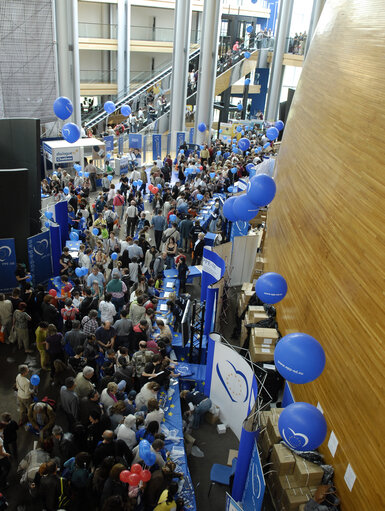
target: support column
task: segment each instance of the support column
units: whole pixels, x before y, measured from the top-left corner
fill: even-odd
[[[125,0],[118,0],[118,4],[117,9],[118,9],[117,24],[118,24],[117,31],[118,48],[117,61],[117,86],[118,94],[126,89],[126,84],[125,56],[126,48],[126,15]]]
[[[191,23],[191,0],[176,0],[174,18],[174,30],[173,55],[171,85],[171,106],[170,121],[171,143],[171,150],[173,153],[176,149],[176,132],[181,131],[185,131],[185,116],[187,93],[188,72],[190,43]]]
[[[58,91],[59,95],[68,97],[72,102],[74,107],[73,120],[80,128],[81,124],[80,97],[80,81],[79,58],[78,33],[78,7],[76,1],[64,2],[61,0],[55,0],[55,19],[56,33],[57,55],[58,81]]]
[[[221,98],[223,105],[223,109],[220,110],[219,123],[226,123],[228,122],[229,112],[229,108],[231,100],[231,86],[230,86],[221,94]]]
[[[325,3],[325,0],[313,0],[313,3],[311,16],[308,33],[304,54],[304,58],[306,58],[308,52],[310,47],[311,42],[315,32],[317,24],[321,14],[323,7]]]
[[[249,89],[249,85],[244,85],[243,95],[242,102],[243,108],[241,114],[241,119],[244,120],[246,119],[247,113],[247,105]],[[245,75],[244,79],[250,78],[250,73],[246,74],[248,75]]]
[[[274,46],[274,50],[273,59],[270,76],[270,81],[265,119],[269,121],[275,121],[278,113],[279,104],[283,71],[283,67],[282,65],[287,36],[289,32],[293,5],[293,0],[282,0],[281,2],[278,23],[277,34]]]
[[[126,23],[125,36],[126,36],[125,40],[126,44],[125,57],[125,68],[126,76],[125,81],[126,93],[128,94],[130,90],[130,67],[131,69],[130,60],[130,52],[131,30],[131,0],[126,0],[126,17],[125,15]]]
[[[201,45],[201,51],[199,67],[197,101],[195,116],[195,128],[194,133],[195,143],[200,145],[206,142],[210,144],[211,136],[211,127],[213,115],[213,109],[217,64],[218,44],[219,26],[221,18],[221,0],[205,0],[203,15]],[[202,133],[198,131],[198,125],[202,122],[206,124],[207,128],[206,132]]]

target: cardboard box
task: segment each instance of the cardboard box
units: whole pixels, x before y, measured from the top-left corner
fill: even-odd
[[[257,328],[257,327],[252,329],[252,338],[254,343],[259,345],[265,344],[275,346],[278,340],[279,335],[275,328]]]
[[[251,339],[250,343],[249,348],[250,355],[252,362],[269,362],[274,360],[274,346],[254,344]]]
[[[275,470],[276,470],[279,475],[289,475],[293,473],[295,465],[295,459],[293,455],[289,449],[282,444],[277,444],[273,446],[271,457],[271,461]]]
[[[264,463],[269,459],[270,455],[270,450],[273,445],[273,443],[269,436],[268,432],[266,430],[263,435],[259,438],[258,445],[260,446],[261,454],[261,459],[262,463]]]
[[[305,487],[301,488],[296,488],[288,489],[284,490],[282,497],[281,503],[281,507],[282,511],[297,511],[300,505],[308,502],[312,498],[309,489]]]
[[[245,320],[246,324],[251,323],[257,323],[260,321],[268,319],[269,317],[265,311],[261,311],[257,312],[258,311],[251,312],[249,309],[247,313],[245,316]]]
[[[303,486],[300,481],[296,478],[294,474],[289,474],[291,475],[282,475],[278,476],[278,481],[280,489],[283,490],[297,488],[303,487]]]
[[[301,486],[317,486],[321,484],[322,479],[324,472],[320,466],[306,460],[300,456],[294,455],[296,463],[294,470],[294,474],[299,481],[301,482]]]
[[[217,424],[220,421],[219,416],[220,415],[215,415],[210,412],[206,412],[205,417],[206,422],[213,425]]]
[[[279,431],[278,424],[278,419],[277,421],[273,420],[271,416],[269,416],[267,422],[267,431],[273,443],[275,444],[279,443],[282,439]]]
[[[243,283],[241,290],[241,292],[244,292],[249,291],[249,292],[253,290],[253,283]]]
[[[265,310],[263,306],[254,306],[250,305],[247,312],[247,314],[250,318],[254,317],[252,316],[259,313],[265,313]]]

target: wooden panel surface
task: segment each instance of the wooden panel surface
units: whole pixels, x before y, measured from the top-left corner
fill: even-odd
[[[336,469],[336,481],[343,511],[377,511],[385,509],[384,445],[385,417],[383,402],[385,379],[385,317],[384,308],[385,286],[385,182],[384,159],[385,145],[383,129],[385,122],[385,68],[384,47],[385,11],[383,0],[327,0],[294,98],[278,159],[276,174],[277,194],[269,209],[265,254],[267,271],[276,271],[284,275],[288,283],[288,295],[278,306],[279,328],[283,334],[300,331],[311,334],[321,342],[326,352],[326,369],[314,383],[292,386],[296,400],[321,404],[328,424],[328,436],[321,450]],[[344,473],[349,462],[358,477],[351,493],[346,487]],[[340,441],[335,458],[331,457],[326,444],[332,429]]]
[[[91,38],[87,38],[79,37],[79,50],[118,50],[118,44],[117,39],[113,39]]]

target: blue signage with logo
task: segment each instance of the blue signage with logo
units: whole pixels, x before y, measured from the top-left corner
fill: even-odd
[[[261,463],[256,443],[254,445],[244,492],[243,497],[243,507],[244,511],[260,511],[262,507],[265,490],[265,482]]]
[[[13,290],[17,285],[15,274],[16,268],[16,263],[15,240],[12,238],[5,239],[0,239],[0,290],[3,292],[9,292]]]
[[[103,137],[105,144],[106,152],[109,151],[113,151],[114,149],[114,136],[112,135]]]
[[[190,128],[189,133],[189,143],[192,144],[194,143],[194,128]]]
[[[179,152],[179,150],[180,146],[184,143],[185,139],[185,132],[177,132],[176,135],[176,151]]]
[[[35,286],[41,283],[46,283],[52,276],[51,242],[50,237],[50,233],[48,230],[27,239],[28,252],[28,256],[33,285]]]
[[[119,154],[123,154],[124,148],[123,150],[124,142],[124,136],[122,135],[120,135],[118,139],[118,152]]]
[[[129,134],[129,148],[137,149],[141,149],[142,147],[142,135],[140,134]]]
[[[161,157],[161,143],[162,135],[158,134],[153,134],[152,137],[152,146],[153,160],[155,161],[159,158]]]

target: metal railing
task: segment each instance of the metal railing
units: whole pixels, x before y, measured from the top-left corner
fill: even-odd
[[[117,69],[104,71],[100,70],[80,70],[80,83],[116,83],[117,77]]]
[[[79,32],[79,37],[92,38],[113,39],[117,39],[117,24],[108,24],[83,22],[79,22],[78,26]]]

